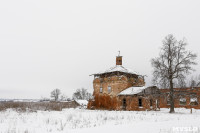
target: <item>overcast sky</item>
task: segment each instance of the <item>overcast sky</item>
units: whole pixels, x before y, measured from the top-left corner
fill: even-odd
[[[0,98],[34,98],[49,97],[52,90],[58,87],[65,94],[69,96],[78,88],[87,88],[91,93],[93,90],[92,84],[93,78],[88,75],[110,68],[115,65],[115,57],[119,49],[123,58],[123,65],[136,71],[143,75],[147,75],[146,80],[147,85],[151,85],[151,77],[152,69],[150,59],[159,55],[159,49],[165,36],[172,33],[178,40],[186,37],[188,44],[188,48],[199,55],[200,51],[200,0],[118,0],[27,0],[1,0],[0,3]],[[195,74],[200,74],[200,68],[197,64]],[[200,57],[198,57],[197,62],[200,62]]]

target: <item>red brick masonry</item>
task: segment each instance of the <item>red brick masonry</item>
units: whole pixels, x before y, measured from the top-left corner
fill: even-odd
[[[115,95],[115,96],[104,93],[94,93],[94,99],[89,101],[88,106],[89,109],[96,109],[117,110],[132,110],[136,111],[149,110],[157,110],[161,108],[168,108],[170,107],[168,99],[169,99],[169,89],[158,89],[154,86],[155,87],[149,87],[142,92],[138,94],[132,95],[125,95],[121,96],[119,95]],[[174,89],[175,103],[175,108],[191,108],[200,109],[200,87],[195,87],[191,88],[176,88]],[[140,102],[142,102],[142,105],[140,105]]]
[[[192,87],[190,88],[174,88],[175,102],[175,108],[191,108],[200,109],[200,87]],[[169,89],[160,89],[161,94],[160,97],[160,108],[168,108],[170,107],[169,102],[167,103],[169,96],[168,98],[169,94]]]

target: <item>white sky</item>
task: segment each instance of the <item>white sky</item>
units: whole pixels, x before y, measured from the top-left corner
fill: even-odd
[[[189,44],[187,48],[196,53],[200,53],[200,0],[118,0],[102,0],[98,1],[94,0],[1,0],[0,3],[0,98],[34,98],[49,97],[51,91],[55,88],[59,88],[65,94],[69,96],[78,88],[85,87],[92,93],[92,85],[93,77],[89,77],[89,75],[109,68],[115,65],[115,57],[119,49],[123,58],[123,65],[136,71],[141,74],[148,75],[146,79],[147,85],[151,85],[151,77],[152,69],[150,59],[158,56],[160,46],[161,47],[163,38],[167,35],[173,33],[178,40],[186,37]],[[198,64],[195,74],[199,73],[200,69]],[[197,61],[200,62],[199,56]]]

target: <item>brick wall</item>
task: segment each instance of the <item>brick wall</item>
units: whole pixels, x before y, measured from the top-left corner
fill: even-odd
[[[119,98],[118,99],[118,94],[122,91],[130,87],[135,86],[144,86],[145,84],[144,80],[137,77],[122,75],[118,75],[116,74],[112,76],[106,75],[94,79],[93,84],[94,91],[93,93],[94,99],[89,101],[88,106],[89,109],[93,109],[91,108],[97,109],[101,109],[116,110],[120,110],[121,102]],[[111,91],[108,90],[108,87],[110,87]],[[102,88],[102,92],[101,93],[100,88]]]
[[[135,78],[133,77],[129,78],[125,76],[121,75],[122,76],[118,76],[102,77],[94,79],[93,83],[94,93],[93,95],[102,94],[113,95],[111,96],[116,96],[122,91],[130,87],[135,86],[144,86],[145,84],[144,80]],[[111,87],[111,92],[108,91],[108,87]],[[100,88],[102,87],[102,93],[100,92]]]
[[[174,88],[175,99],[174,100],[175,108],[191,108],[200,109],[200,87],[195,87],[191,88]],[[167,104],[167,101],[169,93],[170,92],[169,89],[160,89],[161,93],[160,100],[160,107],[163,108],[169,108],[170,106],[171,105]],[[193,96],[193,98],[196,97],[197,99],[197,105],[192,105],[190,101],[190,100]],[[186,104],[184,105],[180,103],[180,99],[183,98],[187,99],[186,100]]]

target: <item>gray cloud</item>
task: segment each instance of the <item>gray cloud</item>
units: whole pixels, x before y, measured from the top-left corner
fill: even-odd
[[[6,98],[10,98],[14,97],[19,98],[39,98],[43,96],[49,97],[50,91],[55,88],[60,88],[66,94],[70,96],[77,88],[86,87],[92,92],[92,82],[93,78],[88,75],[104,70],[115,65],[115,57],[120,49],[123,56],[123,65],[142,74],[149,75],[146,79],[147,85],[151,85],[151,69],[150,59],[158,55],[162,40],[167,34],[173,33],[179,39],[186,37],[189,44],[188,49],[200,54],[200,18],[200,2],[197,0],[190,1],[186,0],[170,0],[166,1],[154,0],[149,1],[139,0],[126,0],[122,1],[116,0],[104,0],[100,1],[86,0],[84,1],[80,0],[70,1],[62,0],[58,1],[50,0],[35,0],[29,1],[18,0],[18,1],[13,0],[9,1],[1,1],[0,4],[0,97]],[[196,66],[197,69],[196,74],[200,71],[199,66]],[[8,92],[4,91],[9,88]]]

